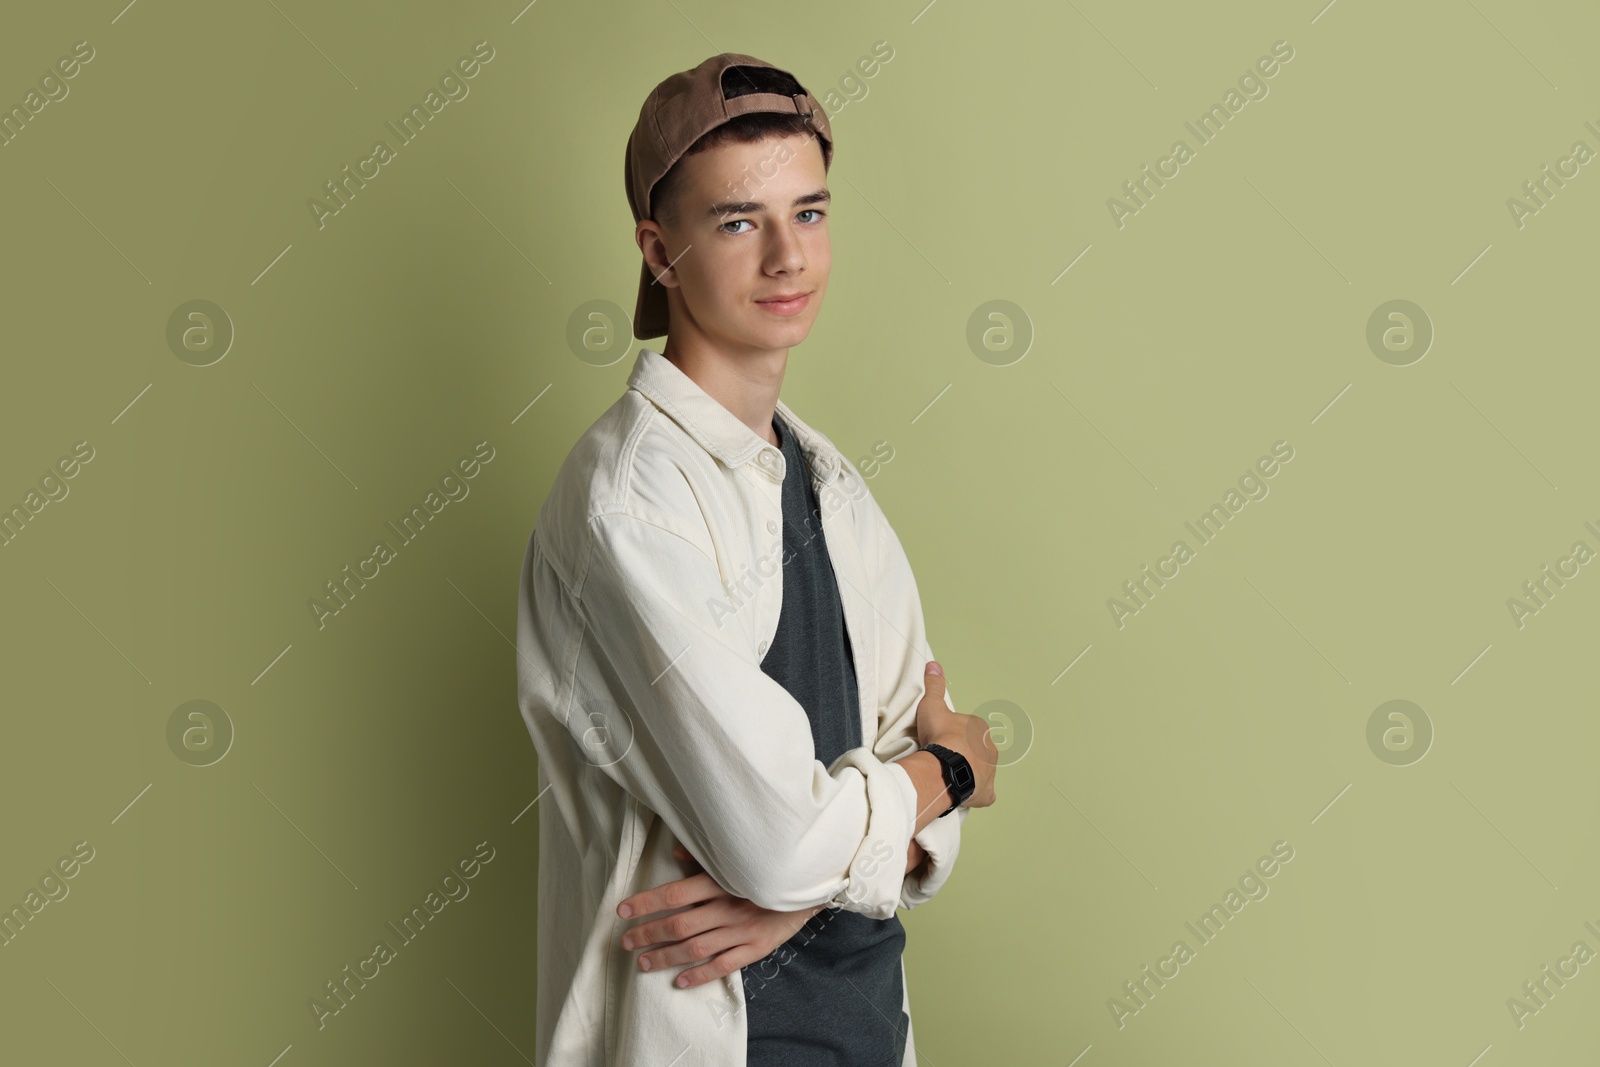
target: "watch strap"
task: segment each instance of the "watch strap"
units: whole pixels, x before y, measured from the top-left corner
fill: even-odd
[[[928,751],[940,760],[946,787],[954,802],[939,817],[947,815],[965,803],[974,792],[975,782],[969,763],[965,756],[945,746],[931,743],[922,747],[921,751]]]

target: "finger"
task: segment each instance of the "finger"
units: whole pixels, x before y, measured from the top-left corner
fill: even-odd
[[[763,959],[768,953],[762,951],[758,945],[740,944],[727,949],[708,962],[687,969],[674,978],[674,985],[680,988],[690,988],[724,977],[745,966]]]
[[[754,936],[751,928],[744,924],[718,924],[688,938],[667,944],[654,946],[638,955],[637,965],[643,970],[660,970],[667,967],[704,962],[726,949],[751,942]]]
[[[621,936],[622,948],[636,950],[682,941],[700,934],[708,930],[727,925],[737,917],[730,900],[711,900],[663,918],[639,924],[625,931]]]
[[[706,873],[700,872],[683,879],[671,881],[624,899],[618,904],[617,913],[621,918],[640,918],[663,911],[675,909],[725,894],[724,890]]]

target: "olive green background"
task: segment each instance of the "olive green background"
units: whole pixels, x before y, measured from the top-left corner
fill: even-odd
[[[1600,578],[1588,564],[1519,628],[1506,602],[1599,528],[1593,249],[1600,180],[1587,165],[1519,227],[1506,203],[1600,126],[1595,9],[1578,3],[1268,4],[725,3],[213,4],[113,1],[8,9],[0,39],[0,103],[9,109],[80,39],[96,55],[0,154],[5,344],[0,506],[18,505],[80,440],[95,455],[0,553],[5,675],[2,906],[18,905],[80,840],[95,854],[0,954],[4,1061],[86,1064],[512,1064],[532,1062],[537,860],[535,755],[514,701],[517,573],[536,511],[566,449],[620,392],[639,348],[622,319],[597,351],[568,341],[594,300],[631,313],[639,261],[621,184],[624,140],[650,87],[717,51],[747,51],[793,71],[829,105],[836,137],[831,291],[813,335],[792,353],[783,397],[852,457],[893,456],[864,471],[915,565],[932,638],[960,711],[1001,707],[999,803],[969,818],[955,875],[935,901],[906,915],[909,994],[924,1064],[1564,1065],[1593,1056],[1600,965],[1589,963],[1520,1027],[1506,1002],[1600,927],[1594,664]],[[307,1004],[482,841],[495,851],[470,888],[321,1029]],[[482,440],[494,451],[468,488],[324,627],[307,605]],[[482,40],[495,57],[322,228],[307,205]],[[1295,857],[1204,947],[1186,929],[1281,840]],[[1185,530],[1281,440],[1295,453],[1209,545]],[[1186,130],[1281,40],[1294,54],[1209,145]],[[1182,538],[1195,555],[1120,628],[1106,603]],[[1182,137],[1195,156],[1120,228],[1107,204]],[[1120,1028],[1108,1002],[1182,938],[1196,955]],[[1412,701],[1433,733],[1427,748],[1368,746],[1368,720],[1389,700]],[[220,359],[217,337],[169,344],[169,321],[195,299],[220,307],[235,336]],[[1370,346],[1369,321],[1398,299],[1430,345]],[[185,745],[168,728],[197,699],[221,709]],[[894,52],[868,79],[855,70],[880,40]]]

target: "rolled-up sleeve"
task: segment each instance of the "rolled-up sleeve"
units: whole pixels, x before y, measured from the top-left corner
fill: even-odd
[[[924,668],[928,660],[936,659],[927,638],[925,621],[914,573],[900,541],[876,501],[868,495],[864,511],[878,530],[878,580],[873,595],[879,621],[878,662],[879,696],[879,730],[872,750],[882,761],[896,761],[919,750],[916,711],[926,692]],[[931,899],[948,880],[960,850],[962,825],[971,811],[962,806],[947,815],[936,817],[914,837],[928,854],[925,863],[903,877],[898,905],[909,910]],[[946,680],[945,705],[955,712],[954,693]]]
[[[827,768],[816,758],[806,711],[783,687],[761,670],[739,625],[718,622],[717,605],[728,603],[706,532],[670,515],[618,512],[591,517],[588,560],[575,597],[591,656],[590,678],[574,695],[567,728],[585,748],[585,758],[658,815],[722,888],[765,908],[789,912],[829,903],[876,918],[890,918],[901,898],[905,853],[916,822],[916,790],[905,769],[881,761],[869,745],[846,751]],[[609,715],[621,710],[617,728],[595,735],[587,726],[596,710]]]

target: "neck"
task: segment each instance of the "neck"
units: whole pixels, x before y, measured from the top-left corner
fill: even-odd
[[[788,349],[758,350],[730,353],[714,346],[676,344],[670,335],[660,352],[710,396],[720,403],[767,443],[779,446],[772,424],[787,362]]]

